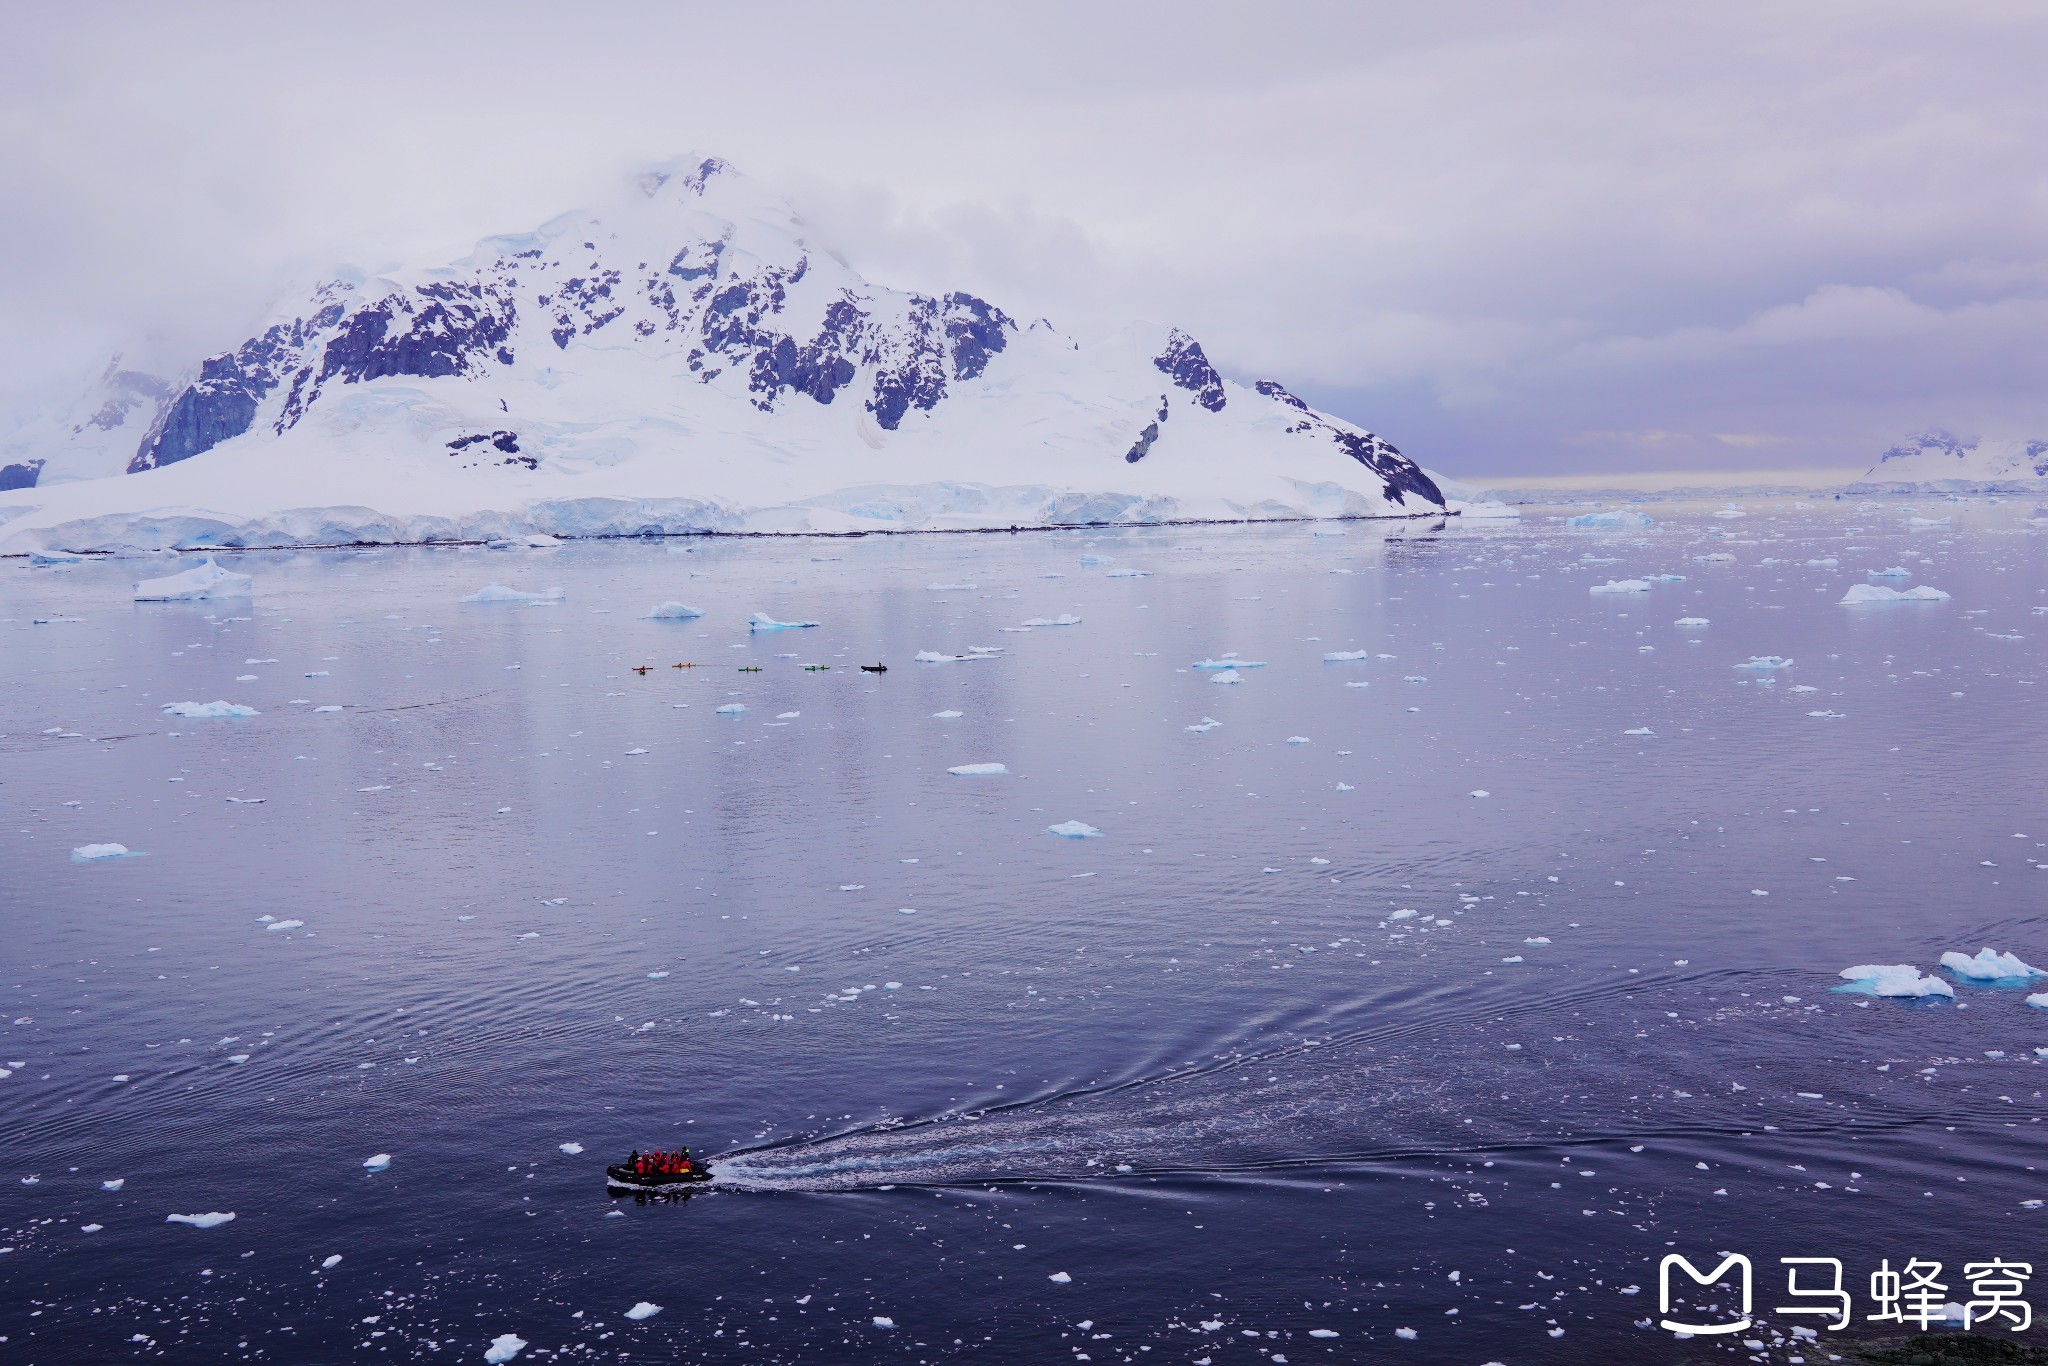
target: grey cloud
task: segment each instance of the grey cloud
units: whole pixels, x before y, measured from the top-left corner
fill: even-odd
[[[788,191],[820,241],[878,280],[970,289],[1084,335],[1139,317],[1186,325],[1226,369],[1284,379],[1448,471],[1537,472],[1684,460],[1728,466],[1859,463],[1917,424],[2048,433],[2041,364],[2048,283],[2048,112],[2033,69],[2048,17],[2036,4],[1431,5],[1038,4],[1002,11],[933,4],[711,6],[364,3],[324,13],[234,5],[11,6],[0,18],[0,410],[19,413],[66,396],[117,347],[166,365],[233,342],[291,285],[346,259],[369,267],[462,254],[471,241],[597,199],[630,164],[694,147],[723,155]]]

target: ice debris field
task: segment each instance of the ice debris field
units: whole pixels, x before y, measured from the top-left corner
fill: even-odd
[[[2038,1236],[2042,1067],[2048,1067],[2048,840],[2036,798],[2047,533],[2025,505],[1871,499],[1821,507],[1563,507],[1481,524],[1164,528],[1019,536],[591,544],[0,561],[8,792],[0,945],[0,1354],[27,1360],[873,1358],[1584,1361],[1652,1351],[1656,1260],[1673,1247],[1862,1258],[2023,1256]],[[687,1145],[718,1163],[708,1193],[672,1205],[605,1198],[600,1168],[634,1147]],[[1812,1338],[1764,1307],[1741,1359],[1819,1359]],[[198,597],[161,587],[194,573],[249,582]]]

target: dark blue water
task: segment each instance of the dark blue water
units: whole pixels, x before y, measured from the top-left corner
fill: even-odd
[[[1785,1337],[1782,1255],[1842,1258],[1860,1322],[1878,1260],[1940,1259],[1959,1302],[1965,1261],[2043,1261],[2042,1090],[2048,1016],[2005,987],[1920,1004],[1832,993],[1840,968],[1996,948],[2048,964],[2042,653],[2048,558],[2026,507],[1929,505],[1953,524],[1915,530],[1891,503],[1660,515],[1650,531],[1588,534],[1539,516],[1518,525],[1286,527],[244,555],[251,603],[132,605],[129,581],[186,564],[0,565],[0,1152],[0,1358],[22,1362],[476,1360],[505,1333],[533,1360],[1583,1361],[1828,1356]],[[1657,1259],[1751,1255],[1762,1327],[1715,1344],[1657,1330]],[[609,1198],[601,1168],[631,1147],[686,1145],[723,1160],[711,1191],[677,1204]],[[1953,594],[1946,603],[1847,608],[1845,588],[1893,564]],[[461,605],[489,580],[566,593],[555,605]],[[223,699],[259,709],[249,719],[171,719],[162,704]],[[1264,664],[1231,685],[1189,665],[1229,653]],[[1644,593],[1591,595],[1596,582],[1683,574]],[[71,849],[111,840],[141,856],[79,864]],[[640,619],[669,598],[705,611],[690,623]],[[751,611],[820,627],[750,635]],[[1043,833],[1072,819],[1102,831],[1079,841]],[[1070,612],[1080,625],[1003,630]],[[234,1212],[208,1229],[166,1217]]]

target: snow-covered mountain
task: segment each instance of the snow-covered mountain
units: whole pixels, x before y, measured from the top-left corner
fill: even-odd
[[[8,444],[0,508],[0,549],[425,540],[517,533],[614,534],[698,530],[807,531],[1441,513],[1445,499],[1427,473],[1380,437],[1313,409],[1272,380],[1244,386],[1220,376],[1195,340],[1175,328],[1136,326],[1089,346],[964,292],[932,296],[872,285],[806,237],[802,222],[782,200],[718,160],[689,158],[641,173],[604,209],[566,214],[527,234],[487,239],[458,263],[373,277],[341,271],[172,385],[113,366],[72,414],[30,428]]]
[[[1909,438],[1887,450],[1872,469],[1845,491],[1855,493],[2042,493],[2048,490],[2048,440],[2019,438],[1964,441],[1943,431],[1929,431]]]

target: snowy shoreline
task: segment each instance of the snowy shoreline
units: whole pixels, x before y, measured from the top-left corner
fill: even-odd
[[[122,519],[125,528],[95,526],[68,545],[67,528],[81,525],[77,522],[19,532],[0,553],[0,560],[28,558],[39,553],[61,553],[96,559],[121,559],[137,554],[185,554],[413,547],[480,548],[540,530],[525,517],[507,517],[501,526],[412,536],[311,539],[244,540],[230,524],[221,521],[217,539],[180,539],[167,525],[190,520],[174,517],[159,519]],[[1413,512],[1314,514],[1259,516],[1160,516],[1128,519],[971,525],[893,525],[769,528],[694,526],[575,531],[556,525],[544,532],[562,541],[664,540],[694,538],[755,539],[1022,533],[1182,526],[1437,521],[1464,515],[1460,507]],[[319,520],[332,509],[293,509],[276,516]],[[121,539],[122,530],[153,531],[161,526],[168,534]]]

